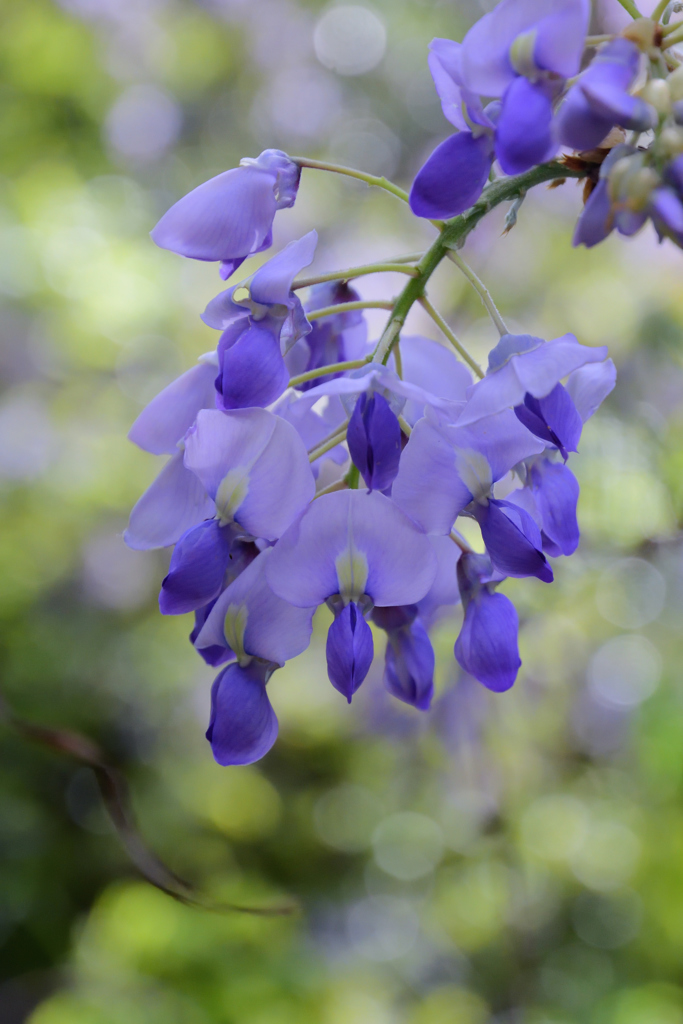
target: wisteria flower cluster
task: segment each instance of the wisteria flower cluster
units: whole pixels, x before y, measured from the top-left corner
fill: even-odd
[[[315,610],[325,604],[333,615],[326,646],[328,679],[349,702],[368,674],[374,655],[373,626],[386,634],[384,684],[391,694],[417,709],[428,710],[433,694],[434,654],[428,633],[445,611],[462,601],[462,625],[453,650],[460,667],[494,692],[510,689],[520,668],[517,612],[499,587],[507,577],[535,577],[539,585],[553,582],[552,559],[571,555],[579,545],[578,482],[568,464],[586,422],[615,385],[616,371],[604,348],[584,347],[571,333],[549,340],[509,331],[491,296],[457,251],[488,210],[506,200],[518,205],[533,185],[583,177],[588,198],[574,241],[592,246],[614,229],[630,235],[651,217],[658,232],[683,246],[683,76],[672,48],[683,36],[682,28],[652,19],[636,18],[619,37],[588,37],[588,0],[504,0],[469,31],[462,44],[435,39],[428,60],[445,115],[458,132],[437,147],[417,176],[409,196],[394,184],[352,169],[268,150],[194,189],[167,212],[151,233],[155,243],[188,258],[218,262],[226,282],[247,258],[270,248],[276,212],[295,203],[303,167],[352,175],[408,201],[415,214],[434,220],[439,235],[427,252],[309,277],[299,275],[314,261],[317,234],[311,230],[215,297],[201,316],[219,335],[216,348],[158,395],[137,418],[129,437],[144,450],[170,458],[132,512],[125,540],[134,548],[174,547],[159,601],[162,614],[195,613],[191,641],[205,661],[218,668],[207,735],[219,764],[246,764],[263,756],[276,740],[277,720],[266,691],[272,673],[309,646]],[[501,335],[482,372],[426,295],[430,275],[446,257],[454,262],[477,290]],[[363,301],[351,284],[360,275],[391,270],[403,272],[407,283],[395,301]],[[402,332],[413,303],[420,302],[444,334],[444,343]],[[391,311],[377,343],[369,342],[363,309],[378,306]],[[477,522],[482,542],[474,551],[457,528],[462,517]]]

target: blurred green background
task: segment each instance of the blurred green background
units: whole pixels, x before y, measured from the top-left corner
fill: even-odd
[[[373,0],[372,5],[327,7],[309,0],[2,0],[0,12],[0,686],[14,713],[36,723],[79,731],[97,740],[128,776],[141,831],[151,849],[211,897],[268,906],[294,896],[301,912],[282,919],[208,913],[179,905],[138,878],[107,819],[90,769],[35,744],[0,722],[0,1024],[618,1024],[683,1024],[683,552],[679,532],[683,503],[683,254],[648,230],[632,240],[612,239],[591,252],[569,248],[581,190],[573,183],[528,197],[513,232],[502,238],[504,209],[491,214],[470,239],[466,251],[513,326],[550,338],[573,330],[585,344],[608,344],[621,374],[616,392],[587,428],[573,467],[582,481],[580,552],[556,565],[556,585],[511,580],[504,587],[520,609],[523,669],[513,690],[497,696],[458,674],[452,655],[460,610],[437,627],[437,700],[426,716],[384,698],[380,656],[351,708],[327,683],[319,625],[313,647],[273,677],[270,693],[282,726],[277,745],[257,767],[219,769],[204,739],[212,674],[187,644],[190,618],[161,618],[155,603],[168,554],[129,552],[121,539],[129,508],[158,470],[157,461],[126,442],[125,433],[145,401],[217,341],[198,315],[221,286],[215,268],[155,249],[147,234],[163,210],[194,185],[269,146],[345,162],[408,183],[430,149],[449,133],[425,67],[428,42],[437,34],[459,39],[481,10],[452,0]],[[276,248],[316,226],[321,236],[315,268],[330,269],[425,247],[433,233],[390,196],[308,170],[294,208],[277,215]],[[432,298],[480,359],[495,340],[479,304],[449,265],[435,277]],[[386,276],[362,279],[363,298],[392,297],[401,282]],[[409,330],[435,336],[418,311]]]

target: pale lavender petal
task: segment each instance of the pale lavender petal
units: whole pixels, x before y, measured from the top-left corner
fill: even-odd
[[[191,258],[211,261],[226,260],[247,255],[260,247],[270,231],[277,207],[275,193],[276,178],[273,174],[251,165],[229,170],[200,185],[177,202],[161,219],[150,234],[158,246]]]
[[[469,31],[463,40],[462,57],[462,79],[470,89],[483,95],[492,97],[501,96],[509,84],[517,74],[510,60],[510,49],[517,36],[536,28],[533,57],[538,67],[565,77],[572,77],[579,69],[590,12],[588,0],[503,0],[491,12],[483,16]]]
[[[588,364],[572,372],[567,379],[566,388],[583,422],[587,421],[595,412],[605,398],[614,388],[616,381],[616,369],[612,360],[608,359],[603,362]]]
[[[370,494],[354,489],[325,495],[313,501],[306,512],[280,539],[265,570],[271,587],[284,599],[302,608],[319,604],[341,591],[336,562],[340,558],[343,569],[353,563],[354,583],[379,606],[416,603],[427,593],[436,573],[436,559],[427,537],[388,499],[376,491]]]
[[[222,291],[208,303],[200,318],[209,327],[223,331],[241,321],[246,321],[250,311],[244,306],[233,301],[233,296],[238,286]]]
[[[168,546],[177,542],[188,529],[215,515],[215,506],[200,480],[183,465],[183,451],[178,451],[166,464],[154,482],[142,496],[131,511],[128,527],[124,534],[124,539],[129,548],[144,549]]]
[[[312,230],[300,239],[291,242],[280,252],[267,261],[253,276],[247,283],[252,300],[264,305],[289,305],[291,285],[296,275],[311,263],[314,257],[318,237],[316,231]]]
[[[202,480],[209,493],[216,496],[219,513],[227,519],[232,518],[253,536],[275,541],[303,510],[314,495],[315,483],[305,446],[291,424],[267,411],[259,409],[244,409],[227,413],[204,411],[199,414],[196,429],[186,440],[185,464]]]
[[[472,375],[465,365],[457,359],[453,351],[444,345],[430,339],[418,336],[402,337],[400,345],[404,381],[419,387],[432,395],[454,402],[464,402],[467,388],[472,385]],[[411,426],[423,415],[424,403],[411,398],[403,409],[403,416]]]
[[[129,439],[141,448],[154,454],[172,454],[176,451],[177,445],[193,424],[200,409],[215,407],[215,387],[216,365],[209,362],[201,362],[176,379],[155,397],[138,416],[128,434]]]
[[[244,621],[243,646],[245,655],[256,657],[280,665],[302,653],[309,645],[312,629],[312,617],[316,607],[295,607],[277,596],[268,585],[265,574],[265,566],[274,549],[270,548],[264,550],[223,592],[215,603],[196,641],[198,649],[228,644],[225,632],[226,615],[230,612],[234,619],[241,614]]]
[[[410,207],[417,216],[432,219],[448,219],[468,209],[479,197],[487,181],[493,157],[492,141],[486,133],[476,137],[469,131],[462,131],[448,138],[436,148],[416,176],[410,194]]]
[[[213,684],[211,698],[211,717],[206,737],[211,744],[214,758],[221,765],[243,765],[253,763],[265,755],[275,742],[278,731],[278,722],[267,695],[263,668],[254,663],[244,668],[234,663],[222,671]]]
[[[448,534],[457,515],[472,499],[471,493],[458,474],[455,464],[455,453],[453,447],[427,418],[418,421],[401,456],[398,473],[392,487],[392,500],[426,532],[432,534]]]
[[[461,554],[460,548],[447,536],[430,536],[430,542],[435,552],[437,559],[437,572],[433,583],[430,589],[423,599],[418,603],[418,608],[421,619],[428,625],[440,607],[457,604],[460,599],[460,595],[457,580],[457,564]]]
[[[453,126],[460,130],[468,130],[469,126],[463,114],[463,100],[460,84],[460,58],[461,44],[448,39],[438,38],[430,42],[428,62],[429,67],[444,115]]]

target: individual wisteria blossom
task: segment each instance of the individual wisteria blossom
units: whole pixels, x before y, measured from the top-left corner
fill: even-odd
[[[313,260],[318,234],[313,230],[299,240],[292,242],[266,263],[249,279],[221,293],[208,304],[201,318],[208,326],[223,331],[218,344],[218,374],[216,380],[219,407],[229,409],[271,405],[285,390],[291,377],[283,356],[297,341],[311,330],[298,295],[291,288],[296,275]],[[254,374],[254,365],[260,369]]]
[[[280,599],[267,584],[264,569],[274,550],[269,548],[260,553],[223,592],[213,605],[193,642],[199,650],[223,650],[231,662],[220,674],[213,684],[211,718],[207,734],[217,761],[222,765],[251,763],[264,755],[276,740],[278,723],[266,692],[266,685],[273,671],[307,648],[310,639],[314,608],[300,608]]]
[[[420,217],[449,218],[463,211],[474,203],[485,186],[495,156],[506,173],[517,174],[551,158],[557,152],[558,140],[553,130],[553,104],[562,91],[563,81],[579,72],[590,13],[589,0],[504,0],[469,31],[461,44],[440,38],[431,42],[429,64],[445,117],[459,130],[437,148],[416,177],[410,197],[412,210]],[[496,102],[483,106],[480,97],[496,98]]]
[[[294,205],[302,169],[280,150],[266,150],[254,159],[244,158],[238,168],[231,169],[203,183],[185,196],[166,212],[150,234],[157,245],[186,257],[206,261],[220,261],[222,278],[227,279],[247,257],[272,246],[272,224],[277,211]]]
[[[605,45],[569,91],[558,112],[556,129],[558,137],[562,143],[576,150],[590,150],[598,146],[615,126],[643,132],[653,128],[657,122],[657,114],[653,107],[642,99],[627,92],[638,74],[642,52],[635,43],[625,38],[618,38]]]
[[[212,299],[201,320],[220,334],[217,346],[142,409],[128,435],[137,446],[168,461],[132,510],[125,540],[134,548],[173,547],[158,600],[162,614],[195,616],[189,639],[202,659],[216,670],[207,738],[220,765],[248,764],[267,754],[279,727],[267,690],[272,673],[307,649],[316,610],[333,617],[326,638],[327,676],[348,703],[371,673],[377,636],[382,637],[383,686],[412,713],[428,713],[434,698],[436,656],[429,632],[462,618],[450,641],[459,668],[495,693],[510,690],[519,672],[518,615],[504,591],[508,577],[526,578],[528,587],[552,584],[555,559],[573,555],[581,541],[574,460],[586,424],[615,385],[616,371],[605,347],[587,347],[569,333],[550,340],[509,332],[489,293],[457,253],[489,208],[512,199],[511,227],[523,197],[534,184],[582,177],[586,201],[573,244],[596,245],[613,230],[631,236],[650,219],[659,235],[683,247],[683,75],[668,51],[678,32],[641,18],[619,36],[588,38],[589,0],[502,0],[458,42],[437,38],[430,46],[429,65],[445,117],[457,131],[432,153],[413,183],[408,203],[417,216],[435,220],[437,237],[426,253],[296,278],[314,259],[318,234],[311,229]],[[271,245],[274,213],[294,203],[303,166],[352,175],[406,199],[403,189],[364,172],[268,150],[197,188],[168,211],[151,234],[159,245],[191,258],[220,262],[223,278]],[[463,269],[501,333],[483,372],[427,296],[431,274],[448,255]],[[363,300],[363,275],[385,270],[406,272],[405,288],[390,300]],[[405,332],[406,318],[418,300],[444,336],[444,343]],[[369,340],[364,309],[374,305],[391,308],[384,331]],[[555,161],[560,145],[575,150]]]
[[[457,573],[464,610],[464,622],[454,648],[455,656],[462,668],[492,690],[499,692],[509,689],[515,681],[521,662],[518,651],[518,616],[513,604],[507,597],[494,591],[492,584],[492,567],[488,556],[465,552],[458,562]]]
[[[330,681],[350,700],[366,676],[372,657],[372,636],[364,615],[373,608],[415,604],[426,595],[436,575],[436,557],[428,539],[394,503],[379,493],[349,490],[322,496],[282,535],[266,567],[266,576],[271,587],[280,597],[298,607],[309,607],[327,603],[335,616],[328,635],[327,656]]]

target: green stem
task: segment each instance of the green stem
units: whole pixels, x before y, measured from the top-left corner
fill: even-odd
[[[669,4],[670,0],[659,0],[659,2],[655,8],[650,15],[650,17],[654,22],[658,22],[661,17]]]
[[[296,280],[291,288],[295,290],[321,283],[332,281],[347,281],[353,278],[379,272],[397,272],[413,277],[419,275],[416,267],[409,266],[396,262],[379,263],[349,268],[340,271],[336,271]]]
[[[479,366],[459,341],[447,323],[441,315],[431,303],[426,296],[420,296],[419,301],[425,310],[440,329],[444,335],[463,359],[474,371],[481,379],[485,375]]]
[[[402,431],[409,438],[412,432],[412,428],[401,414],[398,417],[398,421]]]
[[[436,268],[452,249],[462,244],[467,237],[485,215],[501,203],[515,200],[519,195],[540,184],[560,179],[585,177],[586,171],[572,169],[556,161],[540,165],[520,175],[498,179],[489,184],[475,204],[466,211],[446,222],[439,236],[417,265],[416,274],[406,285],[397,299],[384,332],[375,350],[373,358],[386,364],[393,346],[414,303],[424,296],[426,284]]]
[[[310,450],[309,455],[309,462],[312,463],[335,447],[345,439],[348,422],[347,421],[327,438],[317,446]]]
[[[326,494],[333,493],[347,488],[347,482],[345,478],[342,478],[316,492],[313,499],[316,499]]]
[[[392,194],[407,203],[409,198],[407,192],[384,177],[375,176],[346,166],[310,159],[306,157],[292,157],[291,159],[302,168],[309,168],[331,172],[351,177],[360,180],[373,187],[378,187]]]
[[[368,358],[358,360],[348,361],[325,365],[303,373],[290,379],[288,387],[296,387],[308,381],[316,379],[318,377],[360,368],[366,365],[370,360]]]
[[[615,35],[609,34],[597,35],[587,36],[585,42],[586,46],[589,47],[596,46],[613,39]]]
[[[328,316],[355,310],[369,309],[376,308],[389,310],[393,308],[393,302],[389,301],[369,300],[360,300],[341,303],[320,308],[306,313],[307,319],[313,321]]]
[[[480,296],[482,302],[501,336],[505,334],[509,333],[507,327],[500,314],[487,288],[472,269],[454,249],[448,252],[448,258],[459,267],[460,270]]]
[[[639,19],[643,16],[636,5],[632,0],[618,0],[622,7],[635,19]]]
[[[665,38],[663,49],[664,49],[683,41],[683,25],[680,23],[676,23],[675,28],[678,30],[673,32]]]
[[[403,368],[401,352],[400,347],[400,342],[397,342],[394,348],[394,354],[395,368],[399,379],[403,379]]]

